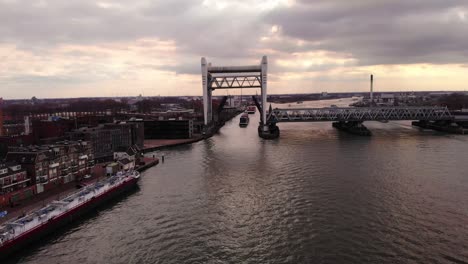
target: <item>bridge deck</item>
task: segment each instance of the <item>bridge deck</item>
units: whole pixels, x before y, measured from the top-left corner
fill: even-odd
[[[333,121],[371,121],[394,120],[425,120],[429,121],[444,120],[453,120],[453,117],[446,107],[370,107],[356,108],[348,107],[344,108],[336,107],[331,108],[304,108],[274,109],[269,119],[272,122],[310,122]]]

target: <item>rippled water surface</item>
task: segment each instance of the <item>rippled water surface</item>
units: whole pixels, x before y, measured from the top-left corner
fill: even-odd
[[[288,263],[468,263],[468,136],[450,135],[411,127],[410,122],[366,123],[373,133],[373,137],[361,137],[345,134],[334,130],[329,123],[310,123],[280,124],[281,136],[278,140],[267,141],[259,139],[256,133],[258,121],[258,112],[247,128],[238,128],[238,117],[222,128],[219,134],[205,141],[164,151],[165,163],[145,171],[138,190],[95,214],[30,249],[19,263]]]

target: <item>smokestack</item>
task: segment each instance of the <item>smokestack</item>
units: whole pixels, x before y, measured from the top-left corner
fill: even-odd
[[[24,134],[26,135],[29,135],[31,133],[31,129],[30,118],[29,116],[25,116],[24,118],[25,122],[25,130]]]
[[[374,102],[373,97],[373,76],[371,73],[370,78],[370,102],[372,106]]]

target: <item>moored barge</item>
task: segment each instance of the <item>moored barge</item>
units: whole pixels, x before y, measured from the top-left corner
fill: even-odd
[[[53,232],[58,228],[77,219],[80,216],[86,213],[107,201],[120,195],[136,187],[140,176],[139,172],[135,171],[130,171],[126,172],[118,172],[117,174],[106,179],[87,186],[61,200],[57,200],[44,207],[30,213],[18,219],[6,223],[0,226],[0,259],[4,259],[25,246]]]

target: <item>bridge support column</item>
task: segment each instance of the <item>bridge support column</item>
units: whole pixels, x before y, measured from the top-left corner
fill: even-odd
[[[444,120],[434,121],[421,120],[419,121],[413,121],[411,125],[426,129],[430,129],[438,131],[450,133],[455,134],[466,134],[468,133],[468,129],[463,127],[464,126],[459,124],[453,121]]]
[[[279,137],[280,133],[279,127],[274,123],[268,123],[267,116],[266,111],[267,113],[267,76],[268,66],[267,57],[263,56],[261,63],[261,114],[260,112],[261,117],[261,121],[258,128],[258,133],[260,138],[267,139],[274,139]]]
[[[266,107],[267,101],[267,69],[268,71],[267,57],[263,55],[261,63],[261,97],[262,101],[261,116],[262,123],[261,125],[263,126],[262,129],[266,133],[269,129],[267,124],[266,113],[267,105]]]
[[[416,126],[422,128],[428,128],[428,122],[425,120],[421,120],[417,121],[412,121],[412,126]]]
[[[260,123],[258,130],[259,137],[263,138],[264,139],[275,139],[279,137],[280,135],[280,130],[276,123],[266,124],[268,125],[263,125]],[[266,131],[264,130],[265,128],[266,126]]]
[[[208,86],[208,65],[206,59],[203,57],[201,60],[202,81],[203,91],[203,106],[204,124],[202,133],[205,135],[209,135],[211,134],[213,129],[212,120],[213,116],[212,115],[212,91]]]
[[[369,130],[359,121],[342,121],[338,122],[334,122],[332,123],[333,127],[339,130],[347,132],[351,134],[353,134],[363,136],[370,136],[371,134],[370,130]]]

